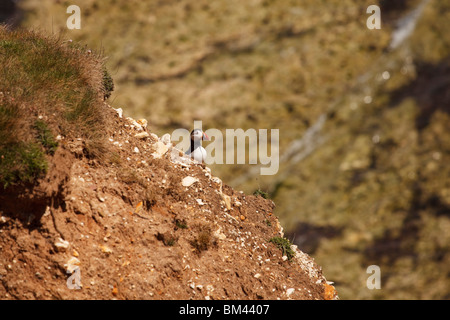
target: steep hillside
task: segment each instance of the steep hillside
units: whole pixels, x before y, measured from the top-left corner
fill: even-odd
[[[192,1],[78,0],[82,20],[80,30],[67,30],[67,1],[23,0],[19,2],[24,18],[21,25],[61,33],[94,49],[102,49],[109,58],[108,66],[116,81],[116,89],[111,97],[112,106],[125,108],[133,117],[150,119],[153,132],[161,136],[178,128],[191,128],[194,120],[202,120],[204,128],[231,129],[280,129],[280,169],[275,176],[262,176],[249,165],[210,165],[211,170],[227,184],[248,193],[261,189],[277,204],[274,213],[285,228],[289,239],[315,258],[335,284],[341,299],[448,299],[450,295],[450,165],[449,104],[450,2],[435,0],[329,0],[325,1],[307,0]],[[368,265],[380,266],[382,285],[381,290],[369,290],[366,285]],[[366,25],[368,6],[378,4],[381,11],[381,29],[369,30]]]
[[[146,120],[134,120],[108,105],[104,100],[113,88],[101,58],[90,51],[73,43],[25,31],[11,32],[0,28],[0,57],[3,67],[0,76],[0,112],[3,138],[0,151],[0,299],[293,299],[337,299],[335,288],[328,284],[314,260],[284,239],[283,230],[273,212],[275,205],[271,200],[235,191],[213,175],[210,169],[194,162],[172,147],[167,139],[162,140],[150,130]]]

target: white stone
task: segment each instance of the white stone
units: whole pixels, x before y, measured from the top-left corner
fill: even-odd
[[[141,128],[147,128],[148,124],[148,121],[145,119],[138,119],[137,122],[139,124],[143,127]]]
[[[143,138],[149,137],[149,133],[145,131],[135,134],[135,137],[141,139],[145,139]]]
[[[286,290],[286,295],[289,296],[295,291],[295,288],[290,288]]]
[[[139,131],[142,131],[143,129],[142,127],[137,121],[130,117],[127,117],[126,120],[128,120],[131,124],[131,126],[135,128]]]
[[[75,257],[71,257],[64,266],[65,268],[66,266],[66,272],[69,273],[73,273],[74,270],[78,268],[79,265],[80,267],[80,260]]]
[[[171,147],[170,157],[171,161],[175,164],[177,164],[185,168],[189,168],[192,163],[193,160],[189,157],[188,157],[182,152],[176,148]]]
[[[115,109],[113,108],[117,113],[119,116],[119,118],[122,118],[123,112],[122,108],[119,108]]]
[[[222,181],[221,179],[217,177],[214,177],[210,179],[212,180],[212,181],[220,185],[221,187],[222,185]]]
[[[185,177],[182,181],[182,185],[186,187],[188,187],[195,183],[199,181],[199,179],[191,176],[189,176]]]
[[[152,153],[152,156],[155,158],[161,158],[168,150],[168,146],[163,143],[164,142],[158,141],[152,146],[154,146],[155,152]]]
[[[219,225],[219,228],[213,233],[214,237],[218,238],[220,240],[225,240],[226,238],[226,236],[222,231],[221,227]]]
[[[230,210],[231,208],[231,197],[225,194],[221,193],[221,195],[225,204],[227,210]]]
[[[156,140],[159,140],[159,137],[154,133],[150,133],[150,136]]]
[[[167,145],[169,145],[171,142],[171,138],[170,134],[167,133],[165,134],[161,137],[161,141]]]
[[[59,238],[54,244],[58,251],[64,251],[68,248],[70,244],[69,242],[64,240],[61,238]]]

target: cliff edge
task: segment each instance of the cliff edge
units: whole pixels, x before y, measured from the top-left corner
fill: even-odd
[[[121,109],[114,109],[106,103],[108,78],[102,67],[102,59],[84,48],[29,32],[10,32],[2,28],[0,34],[0,56],[5,67],[0,75],[0,120],[3,125],[0,149],[0,299],[337,299],[337,293],[327,281],[315,261],[284,238],[283,230],[273,212],[274,203],[260,196],[247,195],[226,185],[207,168],[183,157],[168,141],[152,133],[146,121],[125,117]],[[59,81],[53,86],[52,79]]]

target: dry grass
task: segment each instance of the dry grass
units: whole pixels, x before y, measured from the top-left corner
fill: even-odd
[[[195,236],[190,242],[190,243],[194,250],[198,253],[200,253],[207,250],[211,247],[217,245],[217,241],[214,237],[210,226],[202,224],[198,224],[193,226],[193,230],[195,234]]]
[[[90,53],[75,43],[64,41],[56,37],[45,36],[33,31],[10,31],[5,27],[0,27],[0,110],[0,184],[5,187],[22,182],[32,183],[38,177],[45,173],[47,168],[47,155],[52,156],[58,147],[56,135],[68,137],[80,137],[84,139],[88,156],[99,156],[104,154],[103,136],[105,121],[102,110],[104,97],[107,93],[104,86],[105,73],[104,62],[100,56]]]

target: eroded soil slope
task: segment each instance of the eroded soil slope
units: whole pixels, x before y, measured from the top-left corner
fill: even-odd
[[[252,196],[236,191],[225,185],[206,168],[180,156],[167,140],[163,141],[147,129],[145,122],[126,118],[105,103],[105,111],[112,120],[107,130],[111,150],[100,159],[92,159],[85,155],[83,138],[59,136],[59,147],[51,159],[48,173],[34,188],[20,191],[11,189],[1,195],[0,218],[0,299],[266,299],[330,299],[336,296],[334,288],[328,284],[313,259],[292,246],[295,254],[291,259],[269,239],[283,236],[283,231],[273,213],[274,203],[259,196]],[[75,274],[80,276],[77,284]]]

